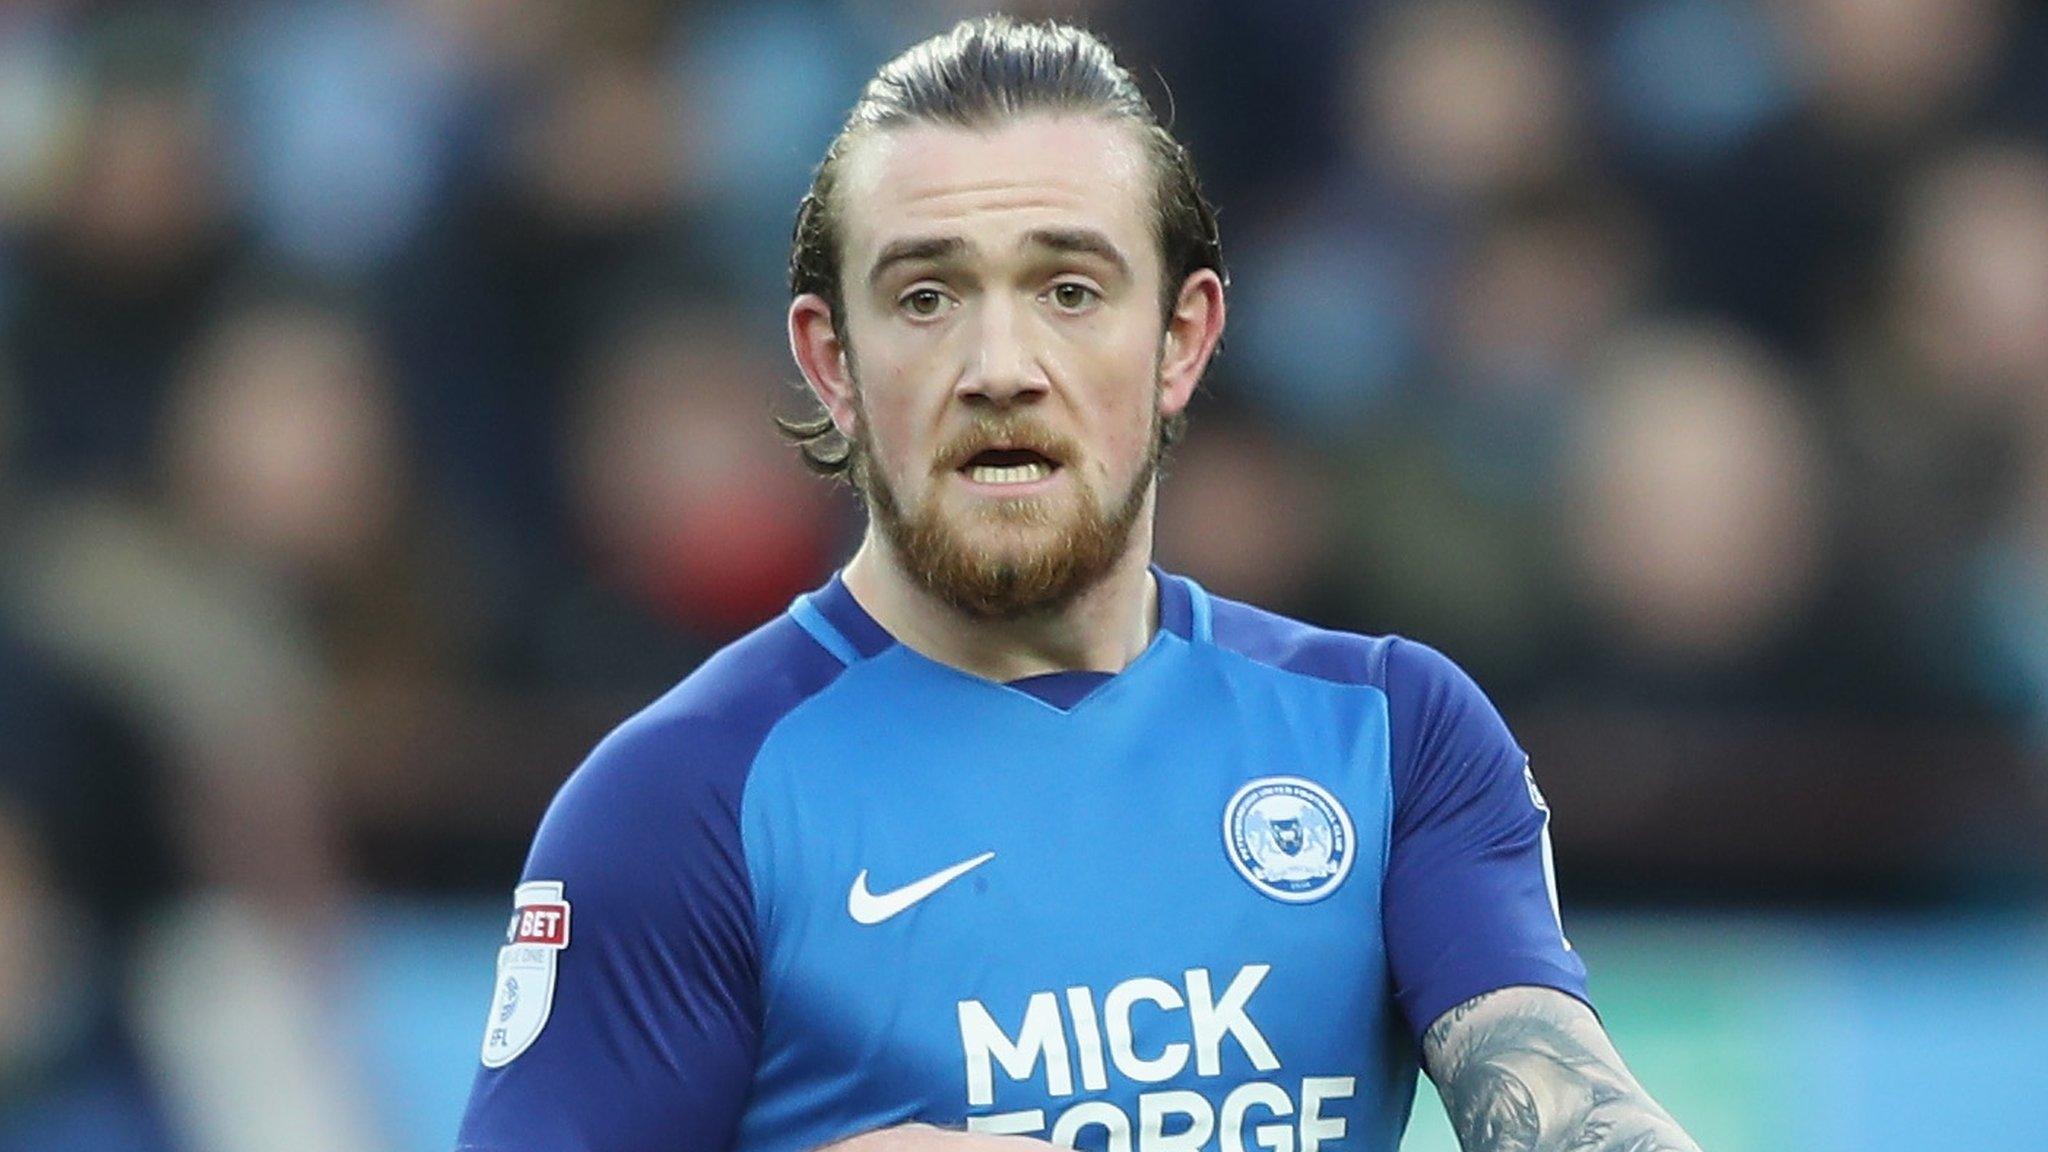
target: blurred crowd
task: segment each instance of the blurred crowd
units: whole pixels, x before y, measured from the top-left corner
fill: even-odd
[[[347,1045],[333,1038],[331,950],[362,890],[509,888],[539,807],[596,734],[832,570],[861,529],[853,500],[802,473],[769,418],[802,407],[782,339],[788,228],[811,169],[865,76],[902,46],[980,8],[950,0],[226,0],[174,3],[8,0],[0,18],[0,927],[29,950],[0,968],[0,1148],[375,1148],[374,1123],[349,1107]],[[1218,590],[1338,627],[1412,634],[1451,652],[1516,716],[1644,716],[1856,728],[1858,756],[1896,731],[1965,731],[1976,762],[2044,760],[2048,725],[2048,14],[2014,0],[1072,0],[1006,8],[1076,18],[1107,34],[1190,145],[1220,210],[1234,287],[1229,335],[1163,493],[1161,558]],[[2042,800],[1989,792],[1981,807],[2040,811]],[[1900,795],[1943,787],[1938,763]]]

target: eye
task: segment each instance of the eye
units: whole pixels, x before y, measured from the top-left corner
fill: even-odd
[[[1049,293],[1050,301],[1061,311],[1076,313],[1087,311],[1101,298],[1099,292],[1087,285],[1076,281],[1064,281],[1053,286]]]
[[[928,287],[920,287],[907,292],[899,301],[899,307],[914,318],[933,318],[943,313],[951,303],[950,298],[939,289]]]

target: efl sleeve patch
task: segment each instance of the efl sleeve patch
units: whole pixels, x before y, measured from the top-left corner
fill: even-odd
[[[552,1007],[559,955],[569,944],[570,909],[561,881],[529,881],[517,887],[505,945],[499,950],[494,995],[484,1033],[481,1061],[488,1068],[502,1067],[528,1049],[545,1027]]]

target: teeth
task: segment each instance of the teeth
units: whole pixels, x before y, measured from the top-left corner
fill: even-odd
[[[968,473],[971,479],[979,483],[997,485],[1029,483],[1049,475],[1050,469],[1045,462],[1033,462],[1012,466],[995,466],[983,465],[971,467]]]

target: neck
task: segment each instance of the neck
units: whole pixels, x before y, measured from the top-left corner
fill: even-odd
[[[971,616],[937,598],[908,574],[872,524],[856,554],[843,571],[843,581],[858,603],[898,641],[935,661],[990,680],[1007,681],[1058,671],[1119,672],[1145,650],[1158,626],[1158,590],[1149,570],[1151,527],[1148,516],[1135,527],[1125,554],[1102,580],[1062,609],[1017,618],[984,619]]]

